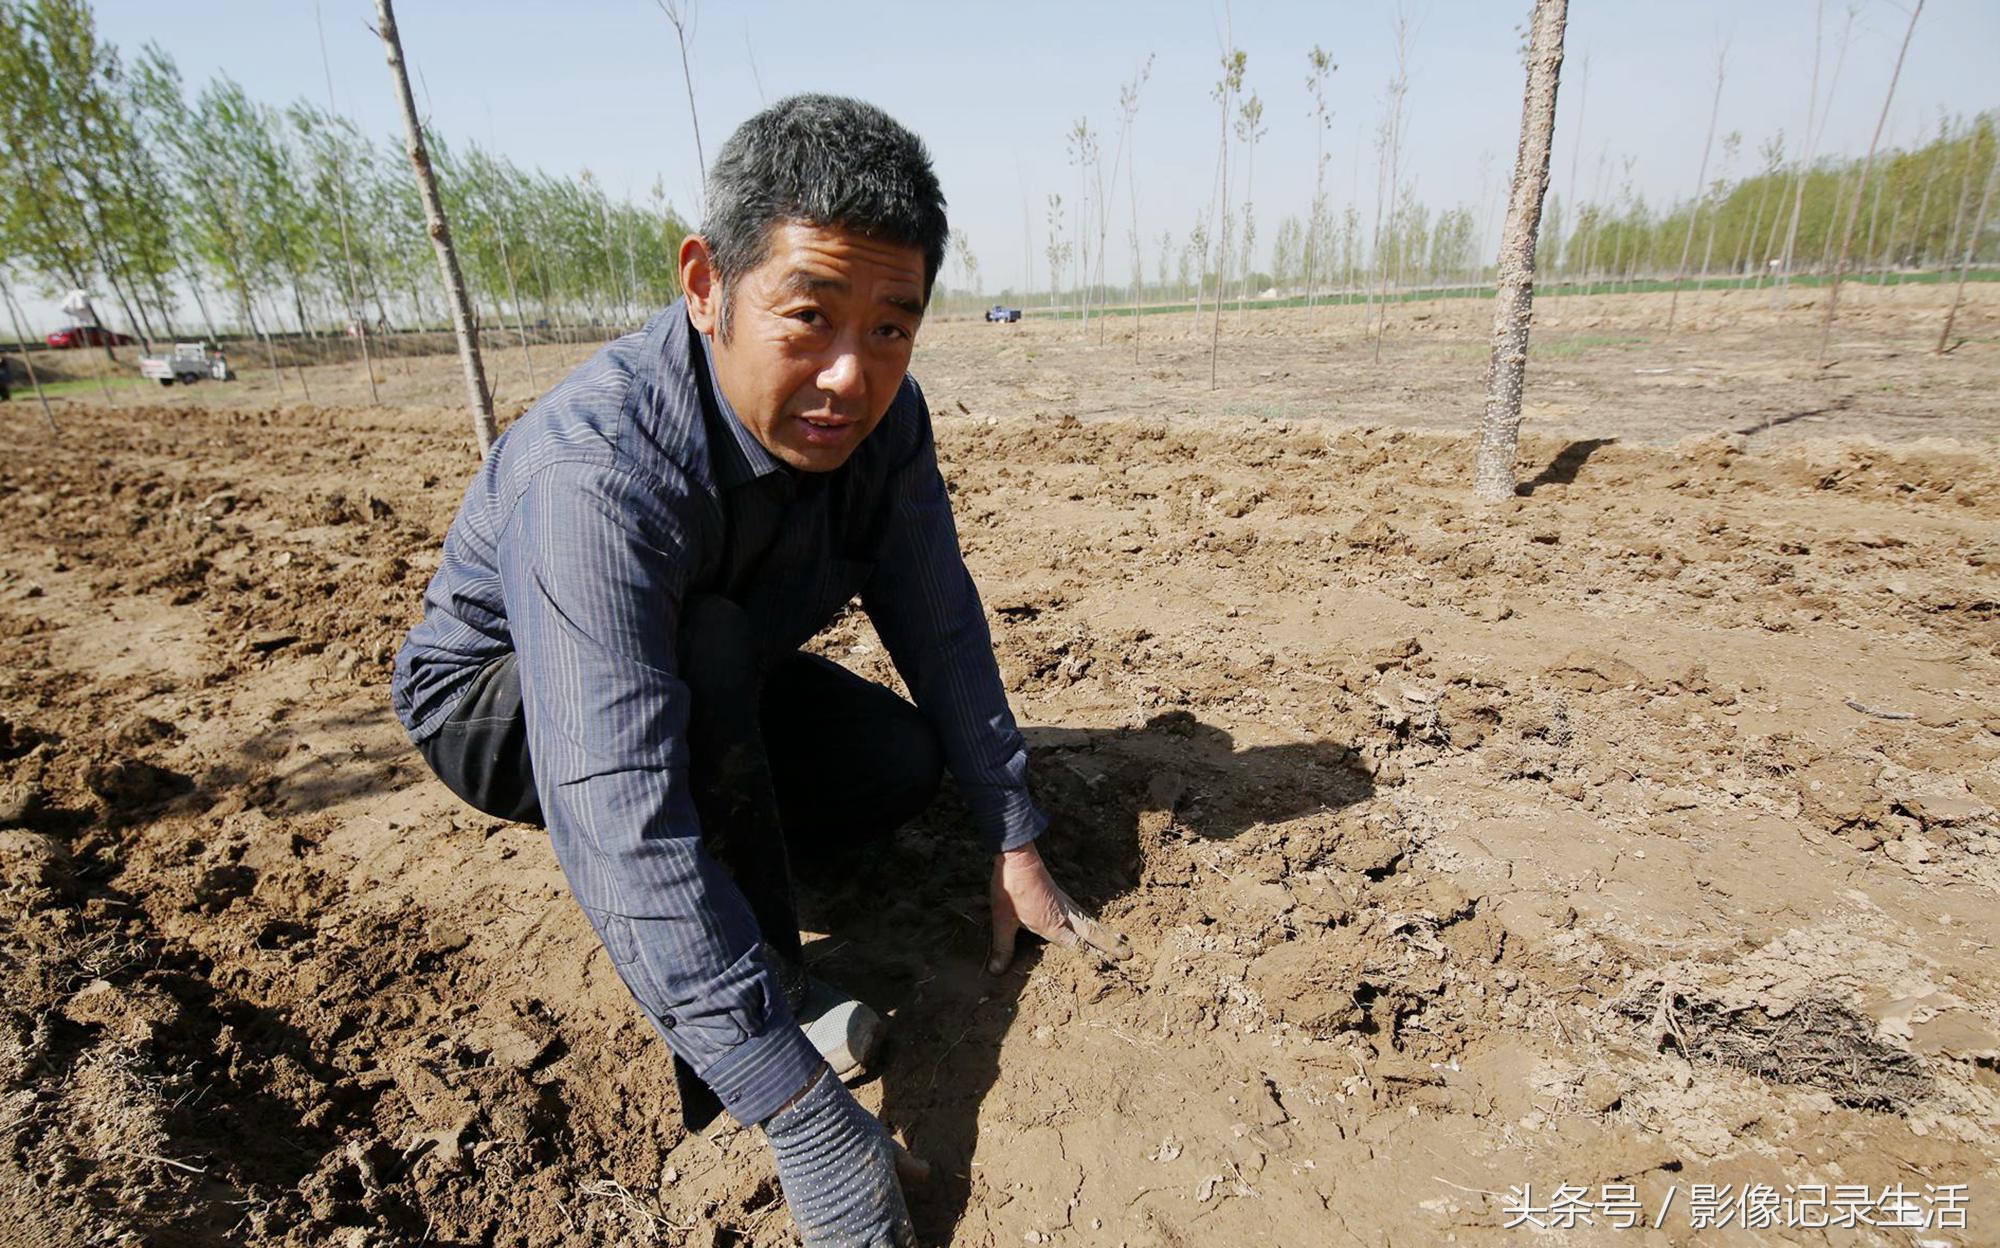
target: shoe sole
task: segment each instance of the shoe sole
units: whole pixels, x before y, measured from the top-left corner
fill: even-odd
[[[835,1074],[844,1081],[865,1074],[879,1051],[886,1029],[881,1016],[861,1002],[849,1000],[836,1006],[802,1029]]]

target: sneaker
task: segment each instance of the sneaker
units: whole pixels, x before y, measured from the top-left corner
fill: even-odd
[[[844,1080],[864,1072],[877,1055],[886,1031],[884,1020],[873,1008],[818,978],[808,975],[805,979],[805,998],[795,1009],[795,1019],[836,1076]]]
[[[836,1075],[844,1080],[865,1071],[877,1054],[887,1029],[883,1019],[873,1008],[772,952],[770,956],[794,1019]]]

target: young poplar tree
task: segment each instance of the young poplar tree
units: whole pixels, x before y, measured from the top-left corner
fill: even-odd
[[[1572,262],[1577,258],[1574,243],[1583,218],[1580,204],[1576,197],[1576,178],[1580,154],[1582,150],[1589,75],[1589,54],[1587,50],[1581,55],[1576,130],[1572,143],[1571,158],[1566,190],[1561,201],[1569,210],[1568,236],[1558,236],[1553,240],[1557,249],[1556,254],[1563,278],[1566,282],[1571,274]]]
[[[1724,136],[1722,168],[1718,177],[1706,192],[1710,203],[1708,223],[1703,258],[1699,274],[1702,284],[1698,289],[1704,288],[1711,271],[1719,223],[1728,202],[1727,192],[1741,148],[1742,136],[1740,131],[1732,131]]]
[[[1742,289],[1748,280],[1750,270],[1753,265],[1761,267],[1765,258],[1757,249],[1757,240],[1762,230],[1763,216],[1770,188],[1780,180],[1785,146],[1783,132],[1780,130],[1759,149],[1766,161],[1758,180],[1758,194],[1750,232],[1742,237],[1735,266],[1738,276],[1738,290]]]
[[[1948,268],[1958,251],[1958,246],[1972,187],[1972,175],[1977,144],[1977,128],[1969,131],[1974,141],[1964,150],[1963,159],[1957,159],[1959,152],[1946,151],[1947,165],[1956,162],[1960,175],[1958,181],[1959,188],[1954,207],[1951,211],[1949,233],[1942,248],[1943,266]]]
[[[1712,100],[1711,114],[1696,183],[1696,194],[1690,205],[1689,216],[1673,288],[1664,332],[1672,334],[1681,287],[1686,278],[1700,205],[1704,198],[1708,163],[1719,114],[1719,106],[1726,73],[1727,42],[1717,52],[1715,71],[1715,87]]]
[[[1097,138],[1086,117],[1079,117],[1066,137],[1068,162],[1077,168],[1078,194],[1075,207],[1076,260],[1075,280],[1082,299],[1079,333],[1087,337],[1093,293],[1090,282],[1091,253],[1089,224],[1091,212],[1090,171],[1099,158]]]
[[[1995,189],[1996,181],[2000,181],[2000,144],[1996,144],[1993,156],[1989,160],[1987,173],[1976,213],[1971,226],[1966,232],[1964,250],[1953,300],[1948,309],[1934,353],[1941,356],[1952,348],[1948,345],[1958,311],[1961,306],[1969,270],[1976,255]]]
[[[1058,305],[1058,294],[1061,276],[1071,253],[1071,244],[1062,237],[1063,226],[1062,199],[1060,195],[1052,193],[1047,197],[1048,213],[1048,230],[1045,250],[1050,282],[1049,300],[1052,314],[1056,312]]]
[[[1318,272],[1322,259],[1321,241],[1326,233],[1327,205],[1325,187],[1325,169],[1328,156],[1325,151],[1325,137],[1333,116],[1325,101],[1326,78],[1338,68],[1330,54],[1316,44],[1307,54],[1309,68],[1307,85],[1313,99],[1312,115],[1315,132],[1315,176],[1313,197],[1305,228],[1303,259],[1309,329],[1315,319]]]
[[[1814,70],[1811,80],[1808,116],[1802,151],[1794,176],[1793,207],[1787,227],[1780,278],[1787,287],[1794,268],[1797,239],[1814,155],[1836,92],[1857,10],[1853,4],[1848,8],[1838,46],[1835,63],[1823,107],[1817,93],[1824,3],[1817,5]]]
[[[434,246],[448,297],[462,365],[473,431],[482,459],[498,436],[466,286],[456,256],[416,110],[390,0],[377,0],[378,30],[395,85],[405,127],[406,148],[424,206],[428,231]]]
[[[346,163],[339,142],[339,132],[330,128],[333,181],[337,190],[336,204],[346,281],[344,323],[350,318],[357,331],[361,356],[372,403],[379,403],[379,394],[373,370],[367,321],[355,276],[355,266],[348,222]],[[315,19],[327,91],[330,122],[339,115],[319,5],[315,0]]]
[[[1136,141],[1135,130],[1140,94],[1150,75],[1154,57],[1150,52],[1129,84],[1121,88],[1120,97],[1121,134],[1120,147],[1125,154],[1133,272],[1132,293],[1133,349],[1135,367],[1139,362],[1139,341],[1142,317],[1143,277],[1143,262],[1138,224],[1136,189]]]
[[[1208,253],[1208,222],[1204,220],[1205,210],[1198,209],[1180,254],[1178,274],[1184,298],[1191,295],[1191,318],[1188,330],[1188,337],[1198,336]]]
[[[1511,497],[1516,489],[1515,467],[1532,307],[1535,252],[1541,211],[1547,186],[1568,0],[1536,0],[1532,16],[1520,140],[1499,258],[1487,400],[1477,459],[1475,490],[1479,498],[1490,501]]]
[[[1862,196],[1873,168],[1876,150],[1887,120],[1907,51],[1924,1],[1915,0],[1870,144],[1859,175],[1855,180],[1853,195],[1842,230],[1839,255],[1834,268],[1824,315],[1818,351],[1818,361],[1823,364],[1835,317],[1842,279],[1847,263]]]
[[[1720,222],[1730,203],[1729,189],[1736,160],[1741,150],[1741,131],[1732,131],[1724,136],[1722,146],[1722,167],[1718,177],[1711,183],[1704,196],[1704,202],[1708,215],[1708,225],[1694,299],[1695,307],[1706,290],[1711,270]]]
[[[1254,208],[1254,153],[1256,145],[1267,132],[1263,122],[1263,103],[1253,90],[1240,107],[1236,132],[1245,154],[1245,193],[1243,203],[1243,229],[1237,295],[1237,312],[1241,313],[1246,287],[1254,265],[1254,246],[1256,235]]]
[[[701,140],[688,56],[688,44],[691,37],[695,14],[692,0],[655,0],[658,6],[674,29],[677,39],[697,155],[696,183],[697,187],[697,217],[705,211],[704,198],[706,165]],[[745,36],[747,46],[748,34],[747,26]]]
[[[1233,103],[1242,86],[1247,62],[1247,54],[1233,46],[1227,47],[1221,59],[1222,75],[1211,93],[1219,107],[1219,132],[1216,194],[1214,204],[1216,228],[1219,239],[1211,317],[1210,385],[1212,390],[1217,385],[1217,363],[1219,355],[1219,325],[1224,280],[1230,264],[1227,208],[1228,198],[1228,137]]]
[[[1386,322],[1389,281],[1393,270],[1399,266],[1403,250],[1397,241],[1405,223],[1398,219],[1403,106],[1408,92],[1408,55],[1411,23],[1400,11],[1393,26],[1396,71],[1387,88],[1387,110],[1378,134],[1378,187],[1374,246],[1379,291],[1375,309],[1375,333],[1372,351],[1372,361],[1379,363]],[[1385,208],[1387,213],[1386,233],[1384,221]]]

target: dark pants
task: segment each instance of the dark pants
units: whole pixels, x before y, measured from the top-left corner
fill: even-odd
[[[710,595],[684,601],[679,646],[681,676],[690,688],[689,780],[705,846],[741,888],[767,943],[781,958],[797,964],[801,951],[791,872],[791,859],[823,860],[893,830],[927,807],[937,791],[944,765],[936,735],[915,707],[893,693],[821,657],[796,652],[761,670],[750,621],[734,602]],[[487,665],[452,716],[418,747],[432,769],[455,794],[484,813],[512,821],[543,824],[528,744],[516,657],[512,653]],[[717,1109],[712,1095],[677,1059],[684,1109],[691,1130],[706,1124]]]

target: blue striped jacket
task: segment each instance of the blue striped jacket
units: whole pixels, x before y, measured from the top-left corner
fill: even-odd
[[[761,1122],[801,1086],[820,1061],[793,1021],[763,954],[757,926],[739,890],[703,847],[687,781],[688,689],[677,673],[677,604],[714,586],[726,546],[721,491],[742,477],[780,469],[716,389],[707,344],[677,303],[605,348],[552,389],[494,445],[450,527],[422,616],[396,657],[391,700],[413,741],[437,731],[485,663],[516,652],[537,790],[553,847],[571,887],[644,1013],[741,1122]],[[962,558],[921,390],[907,377],[882,422],[804,507],[793,507],[742,602],[762,643],[774,651],[797,649],[857,594],[943,750],[985,846],[994,851],[1031,842],[1047,823],[1027,793],[1025,746],[1005,699],[983,610]]]

